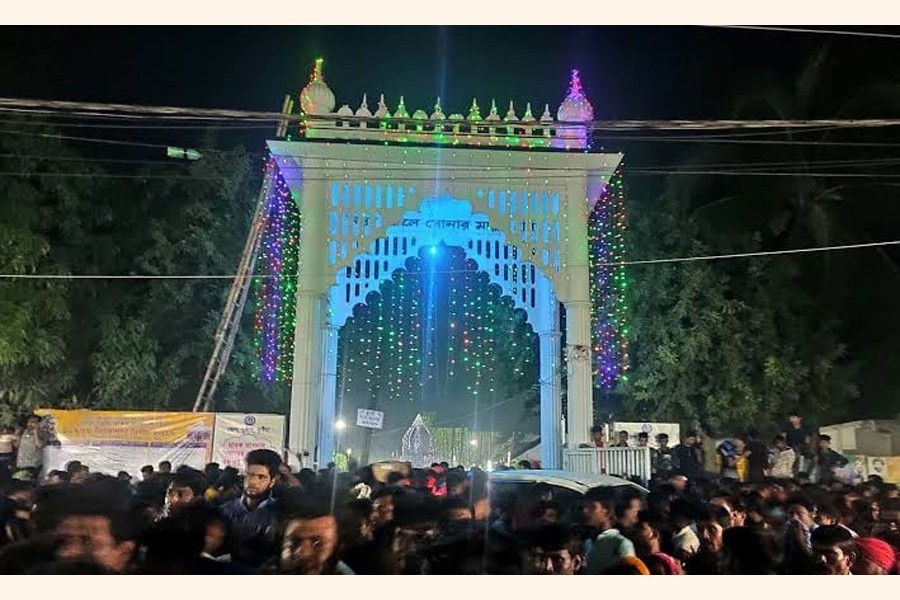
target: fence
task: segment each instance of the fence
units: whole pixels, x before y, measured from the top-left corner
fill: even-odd
[[[563,458],[564,469],[569,472],[613,475],[627,478],[637,477],[645,484],[649,481],[651,474],[651,449],[647,447],[622,448],[618,447],[608,448],[583,448],[564,451]]]

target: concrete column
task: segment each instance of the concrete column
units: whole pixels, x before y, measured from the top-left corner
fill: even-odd
[[[333,460],[335,436],[336,406],[338,347],[338,341],[339,329],[329,323],[323,330],[322,393],[316,458],[319,465],[324,465]]]
[[[544,469],[561,469],[562,430],[560,425],[562,412],[561,391],[561,385],[559,369],[561,350],[561,334],[558,327],[552,331],[539,333],[540,349],[540,408],[541,462]]]
[[[590,440],[590,428],[593,424],[593,407],[590,314],[591,307],[589,285],[587,206],[585,194],[585,181],[569,182],[567,197],[567,259],[568,291],[566,305],[567,406],[568,448],[573,449]]]
[[[299,203],[302,222],[302,232],[296,295],[296,323],[293,374],[289,420],[288,447],[293,452],[307,452],[315,457],[322,389],[323,323],[327,315],[326,286],[327,257],[325,237],[326,227],[326,186],[324,181],[312,177],[303,181],[301,196],[295,200]]]

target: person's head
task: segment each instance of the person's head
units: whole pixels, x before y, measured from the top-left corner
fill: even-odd
[[[816,507],[811,501],[803,497],[795,497],[788,500],[787,511],[788,517],[802,524],[808,528],[814,527],[815,523],[815,519]]]
[[[658,446],[662,448],[667,447],[669,442],[669,435],[665,433],[661,433],[656,436]]]
[[[841,515],[841,509],[832,502],[822,502],[817,507],[815,515],[815,523],[820,526],[832,525],[836,525],[840,523]]]
[[[700,540],[701,548],[709,552],[716,553],[722,552],[723,544],[723,532],[731,526],[731,516],[728,511],[718,506],[711,505],[697,518],[697,532]]]
[[[70,492],[58,506],[63,510],[52,532],[58,541],[56,557],[64,562],[90,562],[110,572],[121,573],[127,570],[135,554],[137,530],[133,511],[125,498],[113,498],[109,489],[103,489],[88,483],[87,489]]]
[[[75,484],[80,484],[86,482],[90,473],[89,467],[85,465],[80,465],[78,469],[71,475],[70,481]]]
[[[647,432],[640,432],[637,436],[637,442],[639,447],[644,447],[648,445],[649,441],[649,436]]]
[[[247,497],[254,500],[263,498],[269,494],[275,484],[282,461],[280,456],[275,451],[268,449],[257,449],[249,452],[245,457],[246,469],[244,479],[244,492]]]
[[[694,431],[689,431],[683,438],[683,444],[690,447],[697,443],[697,433]]]
[[[723,535],[723,549],[722,554],[724,570],[727,574],[752,575],[775,574],[781,561],[782,550],[778,542],[778,538],[770,531],[744,526],[727,528]]]
[[[818,445],[820,449],[825,450],[830,448],[831,442],[831,437],[826,434],[822,434],[818,436]]]
[[[623,430],[618,432],[617,437],[618,435],[618,441],[620,444],[624,444],[628,442],[630,436],[628,431]]]
[[[688,483],[688,479],[685,475],[678,473],[671,475],[669,483],[676,493],[682,493],[687,487]]]
[[[518,469],[523,470],[531,470],[532,468],[531,462],[527,460],[521,460],[518,464]]]
[[[47,484],[52,486],[61,485],[68,482],[70,479],[70,475],[66,471],[54,470],[48,473]]]
[[[774,447],[780,451],[786,450],[788,446],[786,438],[783,434],[779,434],[774,437]]]
[[[799,411],[795,409],[790,412],[788,416],[788,420],[793,427],[798,428],[802,425],[802,417],[799,413]]]
[[[208,484],[203,473],[194,469],[178,470],[172,478],[167,489],[165,503],[166,512],[170,514],[176,513],[187,507],[202,501]]]
[[[630,528],[637,524],[639,519],[639,514],[643,507],[643,500],[641,494],[636,490],[630,489],[623,492],[618,499],[616,511],[617,521],[622,528]]]
[[[584,561],[582,546],[580,538],[572,528],[558,524],[544,524],[526,534],[532,568],[535,574],[558,575],[575,575],[582,568]]]
[[[440,512],[440,518],[443,523],[454,523],[468,521],[472,520],[472,512],[471,508],[466,500],[462,498],[449,497],[442,500]]]
[[[542,524],[550,524],[559,522],[562,515],[562,507],[558,502],[542,500],[536,506],[532,513],[532,518],[534,522]]]
[[[372,511],[371,520],[373,528],[377,530],[389,525],[394,520],[395,514],[395,490],[384,488],[375,492],[372,496]]]
[[[158,463],[158,471],[162,474],[166,475],[172,473],[172,466],[171,461],[165,460]]]
[[[338,523],[339,536],[341,540],[341,544],[346,547],[360,545],[373,539],[373,532],[371,523],[372,509],[372,502],[367,499],[356,499],[348,502],[339,508],[336,516]]]
[[[77,460],[73,460],[66,463],[65,469],[67,473],[71,476],[80,471],[82,466],[81,462]]]
[[[870,537],[856,538],[856,545],[858,552],[858,556],[851,569],[852,573],[858,575],[883,575],[892,574],[896,567],[897,557],[895,550],[890,544],[883,540]]]
[[[694,520],[695,514],[697,511],[696,507],[687,499],[683,497],[678,497],[671,502],[670,509],[670,518],[673,525],[676,529],[681,529],[691,524]]]
[[[143,481],[148,481],[153,478],[154,472],[154,467],[151,465],[146,465],[141,468],[141,475]]]
[[[279,570],[286,574],[301,574],[312,575],[332,573],[337,561],[336,555],[339,539],[337,519],[329,512],[327,502],[314,501],[287,509],[283,519],[282,540],[279,562]]]
[[[26,430],[33,431],[37,429],[40,423],[40,419],[37,415],[29,415],[26,421]]]
[[[645,556],[661,552],[661,541],[658,527],[652,522],[643,518],[633,527],[627,530],[627,535],[634,545],[637,556]]]
[[[582,513],[586,524],[601,530],[609,529],[613,524],[616,499],[616,495],[614,489],[603,487],[595,487],[588,490],[582,498]]]
[[[845,527],[830,525],[816,528],[811,535],[812,552],[814,559],[822,565],[830,575],[846,575],[850,573],[858,555],[858,551],[856,541],[853,536]]]
[[[595,425],[591,427],[590,433],[592,441],[596,444],[599,444],[603,442],[603,427],[600,425]]]

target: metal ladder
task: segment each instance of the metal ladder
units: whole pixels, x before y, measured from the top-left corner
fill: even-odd
[[[267,205],[271,168],[268,164],[257,200],[256,208],[238,268],[237,274],[231,286],[227,300],[214,337],[214,349],[193,407],[193,412],[208,412],[219,381],[228,364],[250,287],[263,233],[267,222]]]

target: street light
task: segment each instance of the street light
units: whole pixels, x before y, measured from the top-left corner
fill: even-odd
[[[338,419],[335,423],[334,426],[336,430],[340,431],[345,429],[346,428],[346,424],[342,419]]]
[[[474,439],[474,438],[470,440],[470,445],[474,447],[478,445],[477,439]]]

